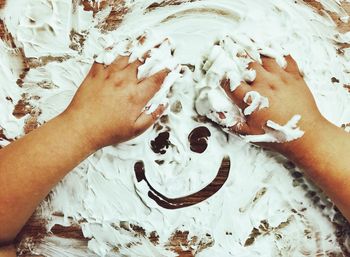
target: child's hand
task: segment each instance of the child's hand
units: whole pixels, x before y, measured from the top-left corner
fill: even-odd
[[[73,123],[74,127],[79,129],[83,137],[85,137],[95,150],[108,145],[115,144],[126,141],[135,137],[142,133],[153,124],[156,119],[161,115],[165,108],[164,106],[160,106],[151,116],[141,112],[148,102],[160,88],[165,78],[168,74],[168,71],[164,70],[142,81],[137,81],[137,75],[138,67],[143,64],[139,61],[129,64],[129,57],[120,57],[107,67],[101,64],[95,63],[67,109],[62,115],[66,117]]]
[[[228,83],[223,82],[223,86],[228,96],[243,110],[248,106],[243,100],[247,92],[252,91],[256,91],[269,99],[269,108],[258,110],[246,117],[246,124],[238,125],[232,128],[232,132],[245,135],[256,135],[265,133],[264,128],[268,120],[271,120],[282,125],[286,124],[294,115],[299,114],[302,116],[301,121],[297,124],[307,134],[322,118],[311,93],[300,73],[297,64],[291,56],[287,56],[286,59],[288,64],[285,70],[281,68],[274,59],[262,57],[263,64],[261,65],[257,62],[250,63],[250,67],[256,71],[256,80],[250,85],[243,83],[235,90],[231,93]],[[269,144],[268,147],[276,148],[286,144]]]

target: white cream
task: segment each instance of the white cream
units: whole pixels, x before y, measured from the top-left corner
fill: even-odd
[[[249,106],[245,108],[244,113],[244,115],[248,116],[252,114],[255,111],[270,107],[269,106],[269,102],[268,98],[265,97],[260,95],[258,92],[254,91],[250,91],[245,95],[244,99],[243,99],[245,103],[249,105]]]
[[[153,57],[140,71],[146,71],[145,76],[165,67],[174,70],[173,77],[154,100],[153,107],[162,101],[170,103],[166,112],[169,120],[163,129],[170,128],[170,146],[163,156],[150,151],[150,143],[159,133],[151,128],[142,136],[130,142],[102,149],[89,158],[67,176],[51,193],[50,200],[43,202],[38,212],[48,223],[48,231],[56,224],[79,224],[88,240],[88,249],[74,240],[69,241],[49,235],[40,243],[31,247],[33,252],[47,256],[163,256],[177,256],[169,247],[169,239],[175,230],[189,231],[189,240],[196,235],[190,250],[197,256],[313,256],[330,253],[341,254],[342,250],[337,240],[334,225],[335,213],[330,202],[323,197],[317,204],[312,203],[316,198],[308,195],[308,191],[320,192],[311,184],[292,177],[300,170],[290,167],[280,156],[252,146],[236,136],[225,134],[218,126],[197,117],[199,113],[224,126],[233,125],[243,117],[242,110],[233,105],[219,85],[223,76],[230,79],[232,91],[243,81],[253,81],[256,75],[247,68],[250,59],[259,60],[261,53],[274,57],[282,67],[286,64],[283,56],[290,53],[297,61],[323,115],[337,126],[350,122],[349,93],[342,86],[350,83],[349,52],[339,56],[335,42],[348,40],[346,36],[339,35],[332,20],[327,16],[323,17],[302,3],[289,0],[203,0],[150,10],[145,10],[154,0],[125,1],[130,10],[117,30],[102,34],[99,23],[108,15],[109,7],[95,16],[68,0],[9,0],[1,15],[17,44],[23,48],[27,58],[50,55],[67,58],[61,62],[53,61],[40,67],[30,69],[20,89],[16,84],[22,56],[5,47],[0,48],[1,80],[7,82],[0,85],[1,106],[0,125],[9,137],[23,135],[22,121],[11,116],[13,104],[4,100],[5,95],[13,97],[15,104],[23,92],[33,96],[39,96],[40,100],[31,100],[32,105],[42,110],[39,121],[47,121],[66,107],[94,60],[108,64],[117,56],[132,53],[135,60],[168,38],[170,43],[155,51]],[[221,190],[209,199],[192,207],[176,210],[164,210],[145,194],[147,189],[144,184],[137,182],[133,170],[136,161],[144,160],[147,177],[155,189],[170,198],[180,197],[199,191],[215,178],[221,159],[228,154],[232,162],[229,178]],[[187,136],[197,126],[206,126],[211,132],[207,150],[202,154],[191,152]],[[302,132],[297,127],[298,115],[285,126],[269,122],[270,131],[263,137],[273,140],[279,137],[299,136]],[[258,228],[263,220],[269,221],[270,228],[245,247],[253,228]],[[145,229],[146,237],[138,236],[131,230],[122,229],[120,223],[139,225]],[[85,39],[84,44],[73,49],[69,47],[74,40],[69,37],[72,29]],[[152,231],[157,231],[160,243],[154,246],[148,238]],[[146,42],[141,45],[137,39],[146,34]],[[51,89],[39,87],[43,82],[52,85]],[[207,243],[211,246],[201,250],[200,242]],[[55,212],[63,213],[63,217],[54,216]],[[158,165],[155,160],[164,161],[164,165]],[[340,82],[332,84],[332,76]],[[327,206],[321,211],[320,205]],[[36,20],[33,25],[29,19]],[[42,12],[33,12],[39,8]]]
[[[262,135],[252,135],[244,136],[243,138],[249,142],[255,143],[270,142],[280,143],[281,142],[288,142],[301,138],[304,134],[305,132],[301,130],[300,129],[297,124],[300,121],[301,117],[300,115],[295,115],[294,117],[283,126],[276,123],[270,120],[267,121],[266,128],[264,128],[264,129],[266,133]]]
[[[1,98],[0,105],[1,114],[0,117],[0,129],[2,129],[5,136],[10,139],[18,136],[23,133],[23,128],[26,116],[19,119],[15,118],[12,114],[15,105],[21,98],[21,91],[16,84],[16,81],[19,75],[22,65],[20,61],[16,58],[18,51],[12,49],[4,42],[0,41],[0,75],[1,79],[0,98]],[[0,140],[0,146],[4,146],[10,143],[6,140]]]
[[[138,68],[138,79],[141,80],[150,77],[158,72],[166,69],[170,71],[170,72],[164,81],[161,89],[151,100],[146,106],[146,110],[150,113],[156,110],[157,107],[161,104],[165,106],[168,105],[167,96],[170,89],[173,85],[177,79],[181,77],[180,70],[181,72],[181,68],[176,62],[172,56],[172,46],[169,39],[168,39],[161,43],[159,47],[151,49],[148,53],[149,57],[145,59],[145,63]],[[130,49],[132,55],[135,56],[136,50],[134,54],[132,49]],[[144,57],[142,56],[138,56],[138,60]],[[146,52],[141,53],[143,56]],[[133,57],[131,57],[131,62],[132,60]]]

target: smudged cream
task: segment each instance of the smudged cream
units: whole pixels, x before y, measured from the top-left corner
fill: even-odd
[[[315,256],[321,253],[342,253],[348,246],[338,240],[334,225],[338,220],[332,204],[320,194],[314,186],[304,179],[299,169],[290,165],[280,156],[252,146],[236,136],[225,134],[221,128],[202,118],[207,117],[223,126],[235,125],[243,116],[242,111],[233,104],[220,87],[220,80],[224,77],[230,80],[231,91],[241,82],[254,80],[256,74],[248,69],[249,59],[260,60],[260,53],[274,57],[282,67],[286,64],[283,56],[290,53],[296,60],[324,116],[339,127],[350,122],[349,95],[342,85],[350,83],[348,50],[340,54],[334,42],[349,40],[336,31],[334,22],[327,16],[321,16],[300,1],[257,0],[252,1],[205,0],[149,9],[153,1],[125,1],[129,12],[118,29],[105,33],[101,32],[100,23],[108,14],[108,8],[95,15],[67,0],[27,1],[8,1],[1,16],[17,44],[24,49],[26,57],[42,58],[48,55],[65,58],[30,68],[23,80],[23,88],[16,86],[22,58],[6,46],[1,46],[1,81],[7,81],[0,86],[1,106],[0,125],[8,137],[22,136],[23,119],[18,120],[12,116],[13,103],[4,101],[4,97],[9,96],[16,102],[23,92],[37,97],[31,100],[31,106],[41,109],[40,122],[48,121],[66,107],[94,61],[110,64],[116,56],[132,53],[134,60],[168,39],[168,43],[153,51],[149,60],[140,70],[139,75],[147,76],[163,68],[174,70],[172,78],[148,107],[154,106],[163,101],[180,108],[169,108],[157,124],[140,137],[132,141],[102,149],[86,160],[53,189],[49,200],[44,202],[38,210],[43,219],[48,221],[48,231],[56,224],[64,225],[79,224],[88,242],[88,250],[76,242],[49,236],[33,247],[31,251],[48,256],[111,256],[177,256],[169,244],[175,230],[189,231],[190,249],[197,256]],[[159,192],[169,198],[177,198],[197,192],[214,180],[222,158],[228,154],[231,161],[230,175],[222,188],[209,199],[191,207],[175,210],[164,209],[147,196],[150,187],[137,181],[133,169],[136,162],[143,160],[149,183]],[[194,129],[204,125],[211,134],[207,141],[208,146],[202,154],[192,151],[188,137]],[[269,122],[273,135],[266,135],[269,139],[301,132],[297,128],[297,121],[301,118],[297,116],[286,126]],[[152,151],[151,144],[161,132],[168,132],[170,144],[163,155]],[[146,230],[144,235],[136,235],[126,224],[135,224]],[[152,243],[149,238],[155,230],[159,238],[158,243]],[[146,36],[144,43],[140,44],[140,36]],[[338,7],[337,3],[329,0],[332,5]],[[347,234],[341,239],[349,240]],[[339,81],[333,84],[332,77]],[[55,216],[58,211],[63,216]],[[70,244],[77,246],[69,249]]]

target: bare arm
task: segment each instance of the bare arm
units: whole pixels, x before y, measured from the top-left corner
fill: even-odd
[[[16,257],[16,250],[14,245],[10,245],[0,248],[0,257]]]
[[[141,82],[136,79],[137,69],[141,64],[139,61],[129,64],[127,57],[121,57],[107,68],[100,64],[94,64],[85,80],[79,89],[67,110],[63,113],[23,138],[11,144],[0,151],[0,246],[11,243],[38,205],[55,185],[70,171],[83,160],[95,151],[105,146],[126,141],[144,132],[164,110],[161,105],[152,116],[142,113],[142,109],[158,90],[167,74],[167,71],[163,71]],[[5,253],[5,249],[0,250],[0,256]]]
[[[341,211],[348,221],[350,221],[350,163],[349,159],[350,145],[350,135],[341,129],[327,121],[319,112],[313,97],[305,82],[300,74],[298,67],[294,60],[289,56],[287,57],[288,65],[286,69],[280,68],[274,60],[269,58],[262,58],[263,62],[261,66],[258,62],[251,63],[251,68],[256,70],[257,74],[256,80],[250,85],[243,83],[232,93],[226,85],[222,85],[230,98],[243,109],[248,106],[242,101],[246,93],[253,90],[258,92],[262,95],[269,98],[270,104],[270,108],[258,110],[251,115],[246,117],[248,123],[232,128],[233,132],[247,135],[252,135],[265,134],[263,129],[266,125],[267,120],[271,120],[281,124],[285,124],[296,114],[300,114],[302,118],[298,125],[306,133],[302,138],[288,143],[281,144],[273,143],[262,145],[277,151],[283,154],[305,170],[307,176],[316,182],[333,201]]]
[[[61,115],[25,137],[12,144],[0,151],[0,159],[1,163],[0,172],[0,184],[2,185],[0,193],[0,240],[2,243],[11,242],[26,222],[38,204],[48,193],[55,184],[60,180],[81,161],[93,152],[93,147],[76,127],[68,117]]]
[[[342,129],[337,127],[322,118],[318,123],[313,132],[308,133],[304,138],[294,143],[290,143],[283,151],[285,155],[303,168],[308,176],[317,184],[321,187],[321,188],[333,201],[345,217],[350,221],[350,163],[349,159],[350,145],[350,135]]]

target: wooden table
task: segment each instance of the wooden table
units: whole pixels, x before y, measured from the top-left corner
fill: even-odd
[[[90,10],[96,13],[103,9],[108,5],[112,6],[112,11],[105,21],[103,26],[104,30],[108,31],[116,29],[120,23],[123,17],[128,11],[124,5],[122,0],[112,1],[113,0],[104,1],[98,6],[85,0],[73,0],[75,3],[84,5],[86,10]],[[47,234],[45,226],[46,224],[45,220],[41,220],[38,216],[34,214],[17,238],[19,248],[22,252],[21,256],[31,257],[31,254],[21,242],[21,241],[27,238],[31,238],[33,244],[40,242]],[[188,238],[188,231],[175,231],[172,238],[169,239],[168,248],[176,252],[182,257],[189,257],[194,256],[191,252],[190,248],[185,252],[181,246],[190,246],[193,239]],[[31,115],[27,120],[24,132],[28,133],[38,126],[37,119],[39,114],[32,110],[25,98],[22,101],[18,102],[14,111],[15,117],[22,117],[27,114]],[[51,231],[53,235],[64,238],[81,241],[82,245],[87,247],[87,243],[88,239],[85,239],[79,226],[64,227],[56,224]],[[16,47],[11,35],[7,30],[5,24],[0,19],[0,38],[14,48]],[[333,13],[329,13],[338,25],[340,32],[350,31],[350,24],[345,24],[339,21],[337,15]],[[149,8],[155,8],[159,6],[180,4],[183,2],[194,1],[192,0],[166,0],[161,4],[154,4]],[[25,64],[22,76],[25,76],[26,71],[25,69],[35,64],[36,60],[25,58],[23,51],[20,50]],[[314,0],[304,0],[305,3],[311,6],[321,13],[323,10],[321,4]],[[133,229],[136,234],[144,235],[144,230],[134,225]],[[155,234],[149,236],[151,242],[156,242],[157,238]],[[0,0],[0,9],[4,7],[6,0]],[[350,10],[350,3],[342,5],[346,10]],[[0,128],[0,138],[5,138]],[[338,47],[342,48],[349,47],[345,44]],[[201,247],[210,247],[210,243],[206,244]],[[19,87],[22,81],[19,80]]]

